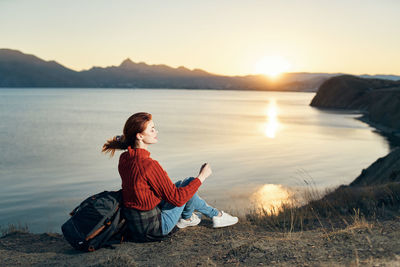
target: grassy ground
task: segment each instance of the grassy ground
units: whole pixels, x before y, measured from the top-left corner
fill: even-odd
[[[254,212],[241,219],[236,226],[213,230],[211,221],[205,218],[199,226],[186,228],[175,233],[171,238],[161,242],[151,243],[125,243],[118,245],[113,249],[101,249],[92,253],[81,253],[76,251],[58,234],[30,234],[25,227],[12,227],[3,232],[0,242],[0,266],[179,266],[313,266],[361,266],[400,266],[400,233],[399,206],[400,187],[398,183],[394,183],[376,187],[342,187],[321,197],[316,191],[308,191],[309,204],[300,206],[285,205],[275,213],[265,212]]]
[[[304,193],[304,198],[307,204],[299,206],[297,201],[293,198],[290,202],[283,205],[278,209],[272,211],[268,210],[257,210],[247,215],[247,219],[254,224],[261,226],[267,230],[285,232],[290,232],[314,229],[319,228],[333,230],[339,228],[344,228],[361,220],[366,220],[370,221],[394,219],[398,218],[400,211],[400,183],[387,183],[389,184],[367,187],[356,187],[342,186],[335,190],[328,192],[321,193],[311,188]]]
[[[361,265],[372,266],[386,266],[399,265],[400,245],[400,220],[391,220],[379,222],[358,221],[344,228],[335,230],[318,228],[313,230],[286,233],[269,231],[243,220],[238,224],[230,228],[212,229],[210,220],[204,220],[199,226],[187,228],[179,231],[171,238],[162,242],[150,243],[125,243],[115,246],[115,249],[103,249],[90,253],[80,253],[71,248],[60,234],[50,234],[10,233],[0,238],[0,266],[151,266],[279,266],[357,266]]]

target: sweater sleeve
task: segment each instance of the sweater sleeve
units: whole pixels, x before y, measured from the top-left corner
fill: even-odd
[[[155,192],[163,199],[175,206],[183,206],[187,201],[191,199],[201,185],[201,181],[197,178],[193,180],[187,185],[183,187],[176,187],[169,177],[167,173],[156,160],[152,160],[146,167],[146,176],[150,185]]]

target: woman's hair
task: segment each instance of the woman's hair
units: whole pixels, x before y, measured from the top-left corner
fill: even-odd
[[[126,150],[130,145],[133,149],[135,147],[137,138],[136,137],[137,133],[142,133],[146,129],[147,125],[152,118],[151,114],[143,112],[136,113],[129,117],[125,124],[123,131],[123,136],[115,136],[107,141],[103,146],[102,152],[106,153],[110,153],[111,158],[114,154],[116,149],[121,150]]]

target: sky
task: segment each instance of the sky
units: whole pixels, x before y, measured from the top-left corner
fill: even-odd
[[[265,1],[249,0],[244,1],[234,0],[170,1],[100,0],[85,1],[37,0],[0,0],[0,48],[8,48],[35,55],[45,60],[54,60],[73,70],[89,69],[93,66],[103,67],[120,64],[126,57],[135,62],[145,62],[149,64],[164,64],[174,67],[184,66],[191,69],[198,68],[220,75],[243,75],[268,72],[272,69],[290,72],[317,72],[363,74],[391,74],[400,75],[400,0],[297,0]]]

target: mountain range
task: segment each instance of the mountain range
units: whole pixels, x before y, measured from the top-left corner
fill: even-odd
[[[260,90],[283,91],[315,91],[326,80],[331,77],[341,75],[341,73],[286,73],[276,80],[272,80],[263,75],[231,76],[217,75],[198,69],[191,70],[184,67],[173,68],[166,65],[149,65],[142,62],[136,63],[129,59],[124,60],[119,66],[99,67],[93,67],[89,70],[75,71],[64,66],[55,61],[46,61],[36,56],[23,53],[19,51],[10,49],[0,49],[0,87],[14,88],[21,87],[84,88],[164,88],[187,89],[209,89],[232,90]],[[388,76],[384,78],[400,79],[400,76]]]

